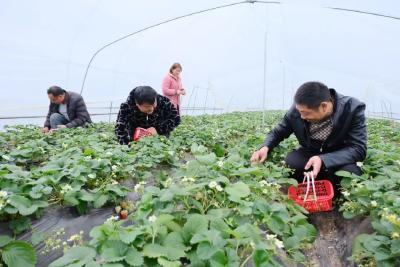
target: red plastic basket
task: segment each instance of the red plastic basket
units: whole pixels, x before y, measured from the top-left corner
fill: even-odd
[[[137,127],[135,130],[133,137],[133,140],[136,141],[143,137],[147,136],[151,136],[151,133],[145,129],[143,128]]]
[[[300,183],[297,188],[293,186],[289,186],[288,193],[289,198],[296,202],[299,205],[303,207],[311,213],[324,211],[328,211],[332,210],[332,200],[334,196],[334,192],[333,187],[330,181],[326,180],[319,180],[315,182],[315,191],[316,199],[314,199],[314,189],[310,184],[309,192],[306,200],[304,200],[305,194],[306,194],[307,182]]]

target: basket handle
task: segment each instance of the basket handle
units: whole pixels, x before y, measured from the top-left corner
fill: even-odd
[[[312,182],[313,192],[314,200],[316,203],[317,199],[315,185],[315,181],[314,177],[313,172],[311,172],[311,176]]]
[[[303,179],[303,183],[304,183],[306,179],[306,192],[304,198],[303,203],[307,200],[309,189],[309,176],[307,172]]]
[[[304,178],[303,179],[303,184],[306,179],[307,183],[307,184],[305,196],[303,201],[304,203],[307,199],[310,187],[310,183],[311,184],[313,192],[314,200],[315,203],[317,200],[316,192],[315,187],[315,181],[313,173],[307,172]]]

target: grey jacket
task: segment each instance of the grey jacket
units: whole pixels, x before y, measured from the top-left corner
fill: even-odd
[[[332,132],[326,141],[321,144],[313,142],[310,137],[309,126],[307,121],[301,119],[300,114],[294,106],[286,113],[283,119],[266,137],[264,144],[271,150],[276,146],[284,139],[294,133],[302,147],[314,152],[320,156],[326,168],[331,168],[353,163],[364,160],[366,156],[367,146],[367,134],[365,120],[365,104],[355,98],[339,94],[334,89],[330,89],[331,95],[334,100],[334,109],[332,117],[333,128]]]
[[[74,92],[66,91],[65,94],[65,104],[66,102],[68,116],[70,121],[66,125],[66,127],[71,128],[83,126],[87,123],[92,123],[91,119],[84,101],[80,94]],[[55,113],[59,113],[59,104],[50,103],[48,112],[45,123],[44,122],[44,127],[50,127],[50,118],[51,114]]]

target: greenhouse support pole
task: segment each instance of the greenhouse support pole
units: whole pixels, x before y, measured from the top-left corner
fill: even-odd
[[[210,88],[208,84],[208,87],[206,89],[206,94],[204,108],[203,115],[206,114],[206,110],[208,97],[209,90]]]
[[[191,101],[195,88],[195,86],[193,86],[193,90],[192,90],[190,95],[189,98],[187,106],[189,108],[186,110],[186,114],[187,116],[190,108]]]
[[[230,105],[232,101],[233,97],[233,95],[231,95],[230,100],[229,98],[228,105],[226,107],[226,111],[228,114],[230,106]]]
[[[282,97],[282,110],[285,110],[285,97],[286,81],[286,71],[285,66],[283,61],[281,61],[282,66],[283,70],[283,80]]]
[[[113,104],[112,100],[110,103],[109,118],[109,124],[111,121],[111,117],[113,105]]]
[[[197,99],[197,95],[199,87],[197,86],[195,86],[196,92],[195,93],[194,100],[192,108],[192,114],[193,116],[193,112],[196,105]]]
[[[265,116],[266,100],[265,102],[266,94],[266,81],[267,63],[267,30],[265,31],[264,50],[264,66],[263,71],[264,69],[263,76],[263,89],[262,108],[262,124],[264,127],[265,123]]]

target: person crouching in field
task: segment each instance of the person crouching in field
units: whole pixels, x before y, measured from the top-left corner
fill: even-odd
[[[355,98],[341,95],[334,90],[319,82],[307,82],[298,89],[294,98],[294,104],[284,116],[283,120],[268,134],[261,149],[252,154],[251,161],[257,163],[261,163],[265,161],[269,152],[283,140],[294,133],[300,144],[299,148],[289,153],[285,160],[286,164],[295,171],[293,177],[300,183],[308,171],[316,177],[330,180],[334,186],[337,194],[340,186],[340,178],[334,175],[336,171],[343,170],[358,175],[363,173],[356,163],[365,160],[367,148],[367,134],[365,120],[365,104]]]
[[[149,86],[140,86],[133,89],[128,96],[127,101],[121,104],[115,128],[115,133],[120,144],[128,144],[132,141],[134,132],[137,127],[144,128],[153,135],[163,135],[168,136],[173,129],[179,125],[181,120],[177,110],[167,97],[158,94],[154,89]]]
[[[48,96],[50,100],[50,104],[49,109],[44,126],[42,129],[42,132],[47,133],[54,130],[62,128],[73,128],[85,125],[92,122],[86,106],[84,101],[81,95],[77,93],[64,90],[58,86],[51,86],[47,91]]]

